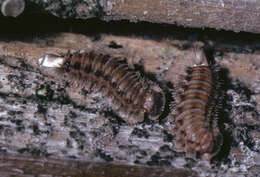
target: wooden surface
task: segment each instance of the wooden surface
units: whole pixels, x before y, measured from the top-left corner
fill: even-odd
[[[10,155],[0,154],[0,173],[1,177],[18,176],[22,177],[43,176],[62,176],[67,177],[71,176],[76,177],[137,177],[146,176],[148,172],[150,177],[173,177],[171,176],[180,177],[195,177],[198,175],[194,172],[189,172],[183,169],[167,168],[161,168],[142,166],[132,166],[128,165],[116,164],[97,162],[88,162],[62,159],[44,158],[20,155]]]
[[[218,35],[219,42],[212,44],[218,44],[211,55],[220,66],[228,70],[230,79],[227,84],[227,96],[225,114],[221,123],[224,135],[224,144],[219,158],[210,166],[199,159],[195,160],[188,158],[182,153],[177,153],[174,149],[173,143],[176,135],[167,133],[175,126],[169,115],[175,110],[174,102],[187,67],[194,66],[194,62],[192,46],[196,43],[203,45],[203,42],[190,40],[190,35],[186,39],[166,38],[162,37],[156,40],[151,36],[140,36],[101,34],[98,39],[88,35],[68,33],[56,33],[54,34],[16,37],[13,35],[0,37],[0,143],[1,161],[0,176],[14,174],[18,176],[33,176],[37,174],[47,174],[46,169],[50,174],[67,176],[80,174],[84,176],[96,175],[131,176],[143,176],[144,173],[150,176],[166,175],[186,176],[190,174],[201,176],[232,176],[246,175],[254,177],[259,167],[259,142],[260,79],[259,72],[260,60],[259,49],[255,48],[259,44],[255,41],[241,45],[236,41],[231,44],[225,41],[225,37]],[[40,57],[47,52],[59,52],[63,53],[69,50],[88,50],[95,48],[100,48],[111,54],[118,54],[126,56],[128,63],[152,77],[165,86],[171,94],[168,93],[167,98],[171,101],[166,115],[158,122],[145,121],[136,125],[128,125],[122,122],[115,112],[112,112],[107,103],[105,98],[91,91],[78,89],[67,83],[65,78],[49,69],[42,68],[37,64]]]
[[[194,1],[186,0],[158,0],[154,1],[150,0],[106,0],[98,1],[92,0],[80,1],[71,1],[61,0],[47,1],[31,0],[26,2],[26,6],[24,14],[44,14],[49,13],[54,15],[63,19],[87,19],[95,17],[108,21],[117,20],[128,20],[136,22],[140,22],[145,21],[154,23],[173,24],[188,27],[205,28],[205,27],[235,31],[236,32],[243,31],[255,33],[260,33],[260,2],[256,0],[192,0]],[[13,8],[7,9],[3,8],[3,12],[8,11],[9,14],[17,14],[17,9]],[[20,6],[17,0],[17,7],[19,7],[23,10],[22,6]],[[1,1],[0,6],[3,1]]]
[[[123,19],[127,19],[131,21],[147,21],[155,23],[164,23],[181,25],[189,27],[197,27],[201,28],[208,27],[218,29],[232,30],[237,32],[244,31],[256,33],[260,33],[260,1],[242,0],[197,0],[193,1],[181,0],[160,0],[156,1],[144,0],[125,0],[123,1],[115,1],[110,11],[106,11],[109,19],[111,18],[116,20]],[[105,19],[107,18],[105,15]]]

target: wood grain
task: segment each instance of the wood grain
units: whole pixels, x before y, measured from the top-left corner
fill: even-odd
[[[124,165],[120,164],[102,163],[70,160],[60,159],[56,159],[40,157],[36,157],[21,155],[10,155],[0,154],[0,174],[2,177],[9,176],[18,176],[23,177],[36,176],[34,175],[41,176],[41,175],[48,176],[66,176],[81,177],[85,176],[90,177],[134,177],[145,176],[149,170],[149,176],[153,177],[157,177],[161,176],[166,177],[170,177],[174,176],[179,177],[184,177],[186,176],[195,177],[198,175],[194,172],[188,172],[187,170],[174,168],[168,169],[152,167],[138,166]]]
[[[208,27],[218,29],[222,29],[236,31],[236,32],[243,31],[258,33],[260,32],[260,1],[238,0],[197,0],[193,1],[173,0],[150,1],[148,0],[125,0],[123,1],[115,1],[112,8],[107,7],[105,11],[106,12],[105,19],[111,19],[115,20],[126,19],[137,22],[138,21],[147,21],[155,23],[160,23],[175,24],[190,27],[197,27],[201,28]]]

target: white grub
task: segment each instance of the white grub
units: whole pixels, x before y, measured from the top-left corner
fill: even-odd
[[[64,58],[60,56],[53,54],[47,54],[42,57],[38,59],[39,63],[40,66],[49,67],[61,67],[64,61]]]

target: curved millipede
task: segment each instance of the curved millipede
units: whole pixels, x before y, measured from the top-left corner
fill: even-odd
[[[214,157],[222,144],[222,136],[218,128],[217,122],[218,118],[218,110],[221,105],[221,101],[219,100],[218,96],[218,91],[219,85],[218,80],[213,71],[213,67],[210,67],[207,65],[194,66],[196,67],[191,68],[190,73],[187,78],[188,82],[184,89],[183,93],[180,96],[180,100],[177,104],[175,118],[175,123],[176,129],[173,131],[177,131],[175,145],[176,150],[180,152],[185,152],[191,157],[200,157],[206,160],[210,161],[212,157]]]
[[[156,84],[151,81],[141,77],[140,73],[129,67],[125,59],[119,57],[115,57],[97,52],[92,51],[82,53],[76,52],[72,54],[70,52],[63,56],[55,54],[47,54],[39,60],[40,65],[50,67],[57,67],[58,70],[69,75],[71,81],[77,84],[102,93],[106,97],[111,98],[113,107],[127,123],[132,124],[143,121],[146,115],[150,119],[157,120],[163,111],[165,103],[165,97],[161,88]]]

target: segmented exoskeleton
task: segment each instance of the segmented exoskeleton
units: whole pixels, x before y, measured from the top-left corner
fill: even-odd
[[[93,51],[89,52],[83,52],[67,53],[66,55],[62,56],[55,54],[47,54],[39,60],[42,66],[53,67],[57,67],[59,71],[61,71],[67,74],[73,82],[80,83],[77,84],[103,93],[104,96],[113,99],[113,107],[127,123],[132,124],[143,121],[146,115],[149,119],[156,120],[160,116],[164,108],[165,102],[165,97],[161,88],[153,82],[142,77],[139,72],[129,67],[125,59],[120,57],[114,57],[98,52]]]
[[[187,79],[187,83],[182,94],[180,96],[179,101],[176,108],[176,113],[174,117],[176,129],[173,131],[177,131],[176,136],[176,141],[174,142],[176,150],[181,152],[185,152],[192,157],[201,157],[204,159],[209,161],[218,151],[222,143],[222,136],[220,132],[217,124],[218,118],[218,109],[221,109],[222,102],[221,98],[222,98],[221,92],[219,88],[221,84],[217,76],[218,72],[215,66],[209,66],[207,63],[206,58],[203,51],[195,51],[198,59],[202,61],[200,64],[191,68],[190,69]]]

